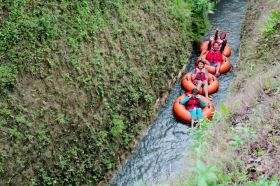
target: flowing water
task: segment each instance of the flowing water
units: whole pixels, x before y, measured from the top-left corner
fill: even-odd
[[[145,133],[138,146],[113,179],[110,184],[112,186],[134,185],[139,180],[145,183],[154,183],[160,180],[163,180],[172,174],[175,174],[183,170],[184,166],[184,153],[190,143],[191,138],[188,132],[189,127],[180,123],[174,118],[172,109],[174,100],[185,92],[181,85],[181,79],[175,85],[171,93],[169,98],[159,112],[157,117]],[[232,53],[230,58],[234,67],[237,59],[240,42],[240,34],[242,22],[244,18],[248,4],[247,0],[223,0],[217,5],[217,9],[214,14],[210,14],[209,17],[212,24],[212,29],[205,35],[205,39],[209,38],[214,32],[215,28],[217,28],[228,33],[228,43],[232,49]],[[231,71],[219,78],[220,84],[219,91],[212,96],[217,109],[221,102],[225,101],[229,92],[233,77],[233,71]],[[198,54],[194,53],[191,58],[189,63],[185,70],[186,71],[190,71],[193,67]]]

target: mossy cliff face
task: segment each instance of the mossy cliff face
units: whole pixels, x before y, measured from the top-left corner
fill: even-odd
[[[205,0],[197,1],[168,0],[160,1],[106,1],[43,1],[21,0],[7,1],[3,0],[0,4],[0,14],[1,18],[0,27],[0,89],[1,93],[0,108],[0,153],[0,184],[43,184],[47,185],[58,184],[95,184],[105,179],[106,173],[114,170],[119,163],[123,152],[128,152],[134,140],[150,121],[155,111],[153,107],[157,99],[170,89],[169,83],[188,58],[192,49],[191,43],[199,38],[206,28],[207,23],[205,14],[208,4]]]

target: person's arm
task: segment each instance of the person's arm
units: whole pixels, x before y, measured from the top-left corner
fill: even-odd
[[[190,97],[188,96],[186,97],[182,100],[181,99],[180,104],[184,104],[183,105],[187,103],[189,101]]]
[[[199,98],[198,97],[199,101],[201,107],[205,107],[207,105],[201,100],[203,99]]]
[[[212,47],[212,41],[210,39],[207,46],[207,50],[209,50],[210,51]]]
[[[215,42],[218,38],[218,32],[220,32],[216,29],[214,36],[214,37]]]
[[[195,78],[197,73],[197,70],[195,69],[192,70],[191,78],[192,82]]]
[[[204,63],[208,65],[210,65],[210,63],[205,57],[204,59]]]
[[[206,52],[211,50],[212,46],[212,44],[213,38],[210,38],[208,42],[208,43],[207,47],[203,49],[200,55],[201,58]]]
[[[207,59],[207,57],[211,51],[209,51],[207,55],[206,54],[205,58],[202,58],[202,62],[203,60],[205,64],[210,65],[210,63]]]
[[[205,68],[204,68],[206,79],[208,82],[208,78],[209,74],[207,69]]]

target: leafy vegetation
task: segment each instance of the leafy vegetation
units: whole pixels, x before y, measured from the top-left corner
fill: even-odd
[[[202,33],[206,30],[208,25],[206,12],[208,4],[206,0],[186,0],[142,1],[120,0],[64,1],[2,0],[0,4],[0,89],[1,93],[0,108],[0,171],[0,185],[15,184],[31,185],[96,184],[110,177],[110,172],[116,169],[126,152],[130,151],[136,138],[152,118],[155,111],[154,105],[157,99],[170,89],[168,83],[183,65],[189,56],[192,49],[192,41],[199,38]]]
[[[278,10],[273,10],[271,13],[271,14],[270,18],[266,26],[264,34],[267,36],[271,35],[276,33],[280,26],[280,11]]]

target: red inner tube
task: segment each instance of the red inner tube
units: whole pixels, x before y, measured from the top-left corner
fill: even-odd
[[[208,93],[209,95],[214,93],[218,90],[219,86],[219,82],[217,78],[214,75],[210,74],[208,76]],[[191,72],[190,72],[186,74],[182,77],[182,84],[183,88],[190,92],[195,88],[196,88],[196,86],[191,79]],[[200,88],[199,93],[200,94],[204,95],[204,89],[202,88]]]
[[[226,73],[230,70],[231,66],[231,62],[230,59],[224,56],[224,60],[221,62],[220,73],[222,74]],[[212,66],[210,66],[206,64],[204,66],[208,71],[209,73],[214,74],[215,74],[216,68]],[[207,54],[208,54],[208,50],[204,55],[197,58],[197,62],[201,60],[202,58],[205,59]]]
[[[192,123],[191,122],[191,119],[190,112],[187,110],[185,105],[180,104],[180,101],[184,99],[187,95],[186,94],[179,96],[175,101],[173,106],[173,110],[175,114],[177,119],[182,122],[188,124]],[[199,95],[197,96],[202,99],[202,100],[206,105],[206,107],[202,108],[203,116],[204,117],[208,119],[212,119],[215,109],[214,105],[210,100],[203,96]],[[191,94],[187,94],[190,95],[191,97]],[[208,106],[209,104],[209,108]]]

